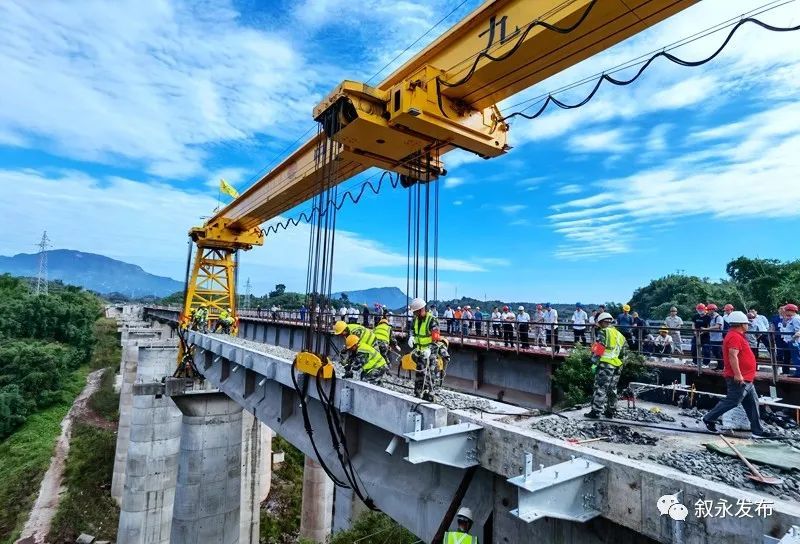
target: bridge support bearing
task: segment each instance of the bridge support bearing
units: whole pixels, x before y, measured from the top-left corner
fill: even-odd
[[[596,505],[597,496],[595,474],[605,469],[603,465],[584,458],[573,458],[569,461],[546,467],[541,464],[538,470],[533,470],[533,455],[526,452],[524,474],[506,480],[518,488],[518,508],[511,511],[511,514],[528,523],[546,517],[578,522],[585,522],[601,514]]]
[[[408,443],[408,455],[405,459],[413,464],[425,462],[432,462],[458,468],[467,468],[479,464],[477,448],[478,434],[483,428],[479,425],[468,423],[459,424],[405,433],[404,437]]]
[[[223,393],[190,392],[171,398],[183,413],[177,481],[170,543],[175,544],[187,544],[201,542],[213,542],[223,544],[238,544],[240,538],[242,407]]]

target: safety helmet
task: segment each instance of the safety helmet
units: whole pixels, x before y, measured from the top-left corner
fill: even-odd
[[[798,307],[794,304],[789,303],[791,304],[786,304],[784,307],[784,311],[787,311],[798,312]]]
[[[473,522],[473,515],[471,509],[466,507],[463,507],[458,510],[457,514],[457,518],[463,518],[469,521],[469,522]]]
[[[725,304],[723,309],[726,311],[732,311],[734,310],[734,306],[731,304]]]
[[[443,337],[441,337],[439,341],[440,343],[444,344],[446,348],[449,348],[449,341],[447,338]]]
[[[669,332],[667,328],[663,327],[659,329],[659,333],[665,333]]]
[[[749,320],[747,316],[741,311],[734,311],[729,314],[728,319],[728,323],[732,325],[735,324],[749,324]]]
[[[603,312],[597,316],[597,322],[608,321],[613,321],[613,317],[607,312]]]
[[[417,297],[412,300],[409,306],[409,307],[412,312],[415,312],[426,307],[426,302],[421,298]]]
[[[457,306],[457,310],[461,310],[462,309],[461,306]]]
[[[467,305],[463,308],[468,310],[471,309],[471,306],[469,305]]]
[[[696,310],[701,311],[707,310],[706,309],[706,305],[703,303],[698,303],[696,306]]]
[[[347,328],[347,324],[343,321],[336,321],[333,328],[333,333],[336,335],[340,335],[344,333]]]
[[[346,337],[345,344],[346,349],[351,349],[356,346],[359,342],[360,341],[359,337],[353,334],[352,334]]]
[[[706,305],[706,310],[711,311],[715,311],[719,308],[713,303]]]
[[[509,307],[507,306],[503,306],[503,310],[504,312],[508,312],[509,311]]]
[[[520,305],[518,308],[518,311],[523,311],[525,310],[524,306]]]
[[[537,304],[536,307],[537,310],[540,310],[544,307],[540,304]]]
[[[622,307],[623,311],[627,312],[631,310],[631,306],[628,304],[624,304]]]
[[[382,318],[379,322],[379,324],[389,324],[389,322],[386,318]]]

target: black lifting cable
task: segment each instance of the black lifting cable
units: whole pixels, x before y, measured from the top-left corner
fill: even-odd
[[[345,192],[338,201],[334,200],[335,203],[333,207],[336,211],[340,210],[348,199],[354,204],[358,204],[368,188],[373,194],[378,195],[382,188],[385,180],[389,180],[388,181],[393,190],[399,185],[399,176],[391,172],[383,171],[375,185],[371,181],[367,180],[360,184],[358,192],[354,194],[355,188]],[[315,204],[309,212],[303,211],[295,218],[290,218],[262,229],[262,235],[267,236],[271,233],[276,233],[280,230],[288,230],[289,227],[295,227],[302,223],[311,223],[319,213],[319,205]],[[315,196],[314,203],[317,200]]]
[[[507,121],[518,116],[531,120],[541,116],[551,103],[562,109],[573,109],[581,107],[591,101],[602,85],[603,80],[617,86],[628,86],[637,80],[656,59],[663,57],[676,64],[686,67],[698,67],[710,62],[716,58],[727,46],[738,29],[748,23],[753,23],[767,30],[774,32],[790,32],[800,30],[800,25],[789,27],[778,27],[770,25],[752,17],[748,17],[740,20],[732,29],[724,41],[716,51],[706,58],[696,61],[690,61],[682,59],[664,50],[654,54],[642,65],[634,76],[629,79],[617,79],[608,74],[603,74],[599,77],[590,93],[582,100],[573,104],[569,104],[558,99],[552,94],[548,94],[539,110],[529,115],[524,112],[532,106],[503,117],[501,121]]]

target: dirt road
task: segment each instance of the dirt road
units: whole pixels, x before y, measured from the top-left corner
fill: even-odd
[[[75,419],[87,411],[87,403],[92,394],[98,391],[104,369],[99,369],[87,375],[87,384],[75,400],[69,411],[60,424],[61,430],[50,465],[42,480],[37,498],[31,511],[20,537],[15,544],[44,544],[50,531],[52,520],[58,508],[62,486],[62,479],[69,450],[72,426]]]

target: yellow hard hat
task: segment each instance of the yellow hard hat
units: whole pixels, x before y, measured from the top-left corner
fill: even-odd
[[[630,305],[626,304],[624,304],[622,308],[623,308],[623,311],[630,311],[631,309]]]
[[[344,333],[347,327],[347,324],[343,321],[337,321],[334,325],[333,329],[333,333],[336,335],[340,335]]]
[[[445,346],[445,347],[449,348],[449,341],[447,338],[443,337],[441,339],[440,337],[440,342],[444,344]]]
[[[383,318],[379,321],[379,324],[389,324],[389,321],[387,319]]]
[[[360,340],[358,336],[352,334],[346,337],[345,344],[346,349],[351,349],[356,346],[359,342]]]

